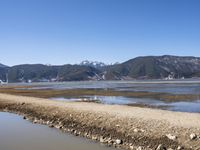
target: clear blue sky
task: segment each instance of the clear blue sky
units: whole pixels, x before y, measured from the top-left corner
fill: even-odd
[[[200,0],[0,0],[0,62],[9,65],[29,63],[58,64],[77,63],[85,59],[102,61],[107,63],[116,62],[122,62],[138,56],[151,55],[161,55],[165,54],[176,55],[185,55],[200,56]]]

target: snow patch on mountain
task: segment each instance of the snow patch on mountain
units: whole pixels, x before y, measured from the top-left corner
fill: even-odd
[[[96,68],[98,68],[103,67],[108,65],[102,62],[96,61],[91,61],[85,60],[83,61],[78,65],[90,66]]]

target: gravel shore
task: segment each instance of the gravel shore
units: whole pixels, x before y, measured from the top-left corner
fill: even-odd
[[[108,145],[125,149],[148,150],[160,150],[164,149],[173,150],[183,149],[200,150],[200,114],[176,112],[146,108],[114,105],[106,105],[93,103],[79,102],[64,102],[32,97],[18,96],[4,94],[0,94],[0,110],[19,114],[24,116],[24,119],[30,120],[34,123],[46,124],[50,127],[58,128],[64,132],[69,132],[77,136],[83,136],[100,142]]]

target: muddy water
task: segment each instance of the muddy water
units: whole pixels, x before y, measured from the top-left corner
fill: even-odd
[[[22,119],[22,117],[13,114],[0,112],[0,150],[114,150],[113,148],[109,148],[99,144],[100,143],[95,143],[83,138],[77,137],[63,133],[55,129],[52,129],[48,127],[43,125],[33,124],[32,123]]]

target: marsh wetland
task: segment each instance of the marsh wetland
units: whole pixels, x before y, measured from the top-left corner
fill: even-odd
[[[200,134],[199,129],[200,95],[199,87],[200,81],[153,81],[143,82],[139,81],[135,82],[131,81],[85,81],[83,82],[44,83],[33,83],[29,84],[25,83],[11,84],[4,85],[0,87],[0,110],[7,113],[0,113],[2,124],[0,127],[1,133],[0,139],[2,139],[1,147],[13,150],[17,148],[22,149],[20,146],[34,148],[36,144],[41,149],[56,149],[63,150],[67,148],[71,150],[76,149],[113,149],[90,141],[75,137],[70,134],[91,139],[93,141],[103,143],[104,145],[116,147],[122,149],[136,149],[141,148],[150,150],[158,148],[161,145],[166,148],[171,148],[176,149],[180,146],[187,150],[192,150],[191,145],[199,149]],[[194,132],[197,138],[186,143],[183,141],[187,141]],[[9,113],[15,113],[24,116],[25,121],[20,117]],[[20,138],[13,142],[15,137],[22,135],[27,138]],[[11,145],[5,142],[6,139],[13,140]],[[171,136],[176,137],[173,141]],[[50,129],[44,126],[45,125],[49,126]],[[25,142],[23,146],[19,144]],[[30,141],[31,137],[35,140]],[[5,126],[8,122],[9,126]],[[41,134],[40,138],[36,138]],[[13,124],[17,125],[14,128]],[[33,122],[33,124],[27,121]]]
[[[172,111],[191,112],[200,113],[200,81],[196,80],[161,81],[157,80],[155,81],[92,81],[73,82],[53,83],[43,83],[21,84],[9,84],[11,85],[1,87],[0,90],[1,93],[5,93],[19,95],[30,96],[43,98],[47,98],[52,100],[65,101],[76,101],[100,103],[106,104],[117,105],[124,105],[153,108],[170,110]]]

